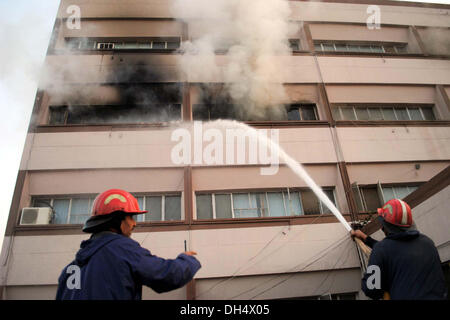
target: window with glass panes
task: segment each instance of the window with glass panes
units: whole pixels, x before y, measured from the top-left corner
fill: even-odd
[[[358,207],[359,211],[370,212],[376,212],[377,208],[379,208],[385,203],[390,200],[395,198],[400,199],[404,198],[417,189],[420,185],[411,185],[378,185],[358,186],[359,194],[354,195],[361,198],[359,202],[357,198]]]
[[[362,44],[347,42],[349,43],[334,42],[330,42],[315,42],[315,51],[322,52],[337,52],[360,53],[381,53],[398,54],[402,54],[407,53],[407,44],[388,44],[378,43]]]
[[[66,198],[62,197],[60,198],[34,198],[32,202],[32,207],[49,207],[53,209],[53,217],[51,223],[54,224],[83,224],[90,216],[93,203],[95,197],[82,197]]]
[[[277,191],[234,192],[232,193],[202,193],[196,194],[196,211],[198,220],[209,219],[243,218],[262,217],[270,217],[293,216],[308,215],[327,214],[331,212],[315,195],[311,190],[305,190],[284,189]],[[324,192],[335,205],[334,190],[325,188]]]
[[[167,38],[151,38],[147,40],[133,41],[122,41],[111,38],[110,41],[97,41],[93,39],[85,38],[66,38],[66,45],[69,49],[74,50],[140,50],[144,49],[149,50],[174,50],[180,47],[180,37],[169,37]]]
[[[288,107],[287,111],[288,119],[286,120],[301,121],[314,120],[318,120],[317,112],[315,104],[293,104]]]
[[[182,200],[181,194],[168,194],[164,195],[134,195],[138,201],[141,210],[147,210],[147,213],[136,216],[136,221],[139,222],[164,221],[175,221],[182,220]]]
[[[433,106],[424,106],[414,105],[410,106],[400,105],[382,105],[378,106],[372,105],[347,105],[343,106],[333,106],[332,110],[334,119],[337,120],[364,120],[377,121],[381,120],[390,121],[415,121],[436,120],[433,110]]]

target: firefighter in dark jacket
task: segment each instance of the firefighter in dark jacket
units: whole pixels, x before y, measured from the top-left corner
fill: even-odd
[[[373,299],[381,299],[386,291],[390,296],[391,300],[437,300],[446,299],[447,291],[444,277],[438,252],[433,242],[430,238],[416,230],[409,205],[401,199],[391,199],[383,207],[378,209],[378,218],[382,225],[382,229],[386,236],[382,241],[377,241],[358,230],[352,232],[352,236],[359,238],[372,249],[368,264],[367,270],[362,279],[362,290],[369,297]]]
[[[137,200],[130,193],[119,189],[111,189],[100,194],[95,200],[93,205],[92,214],[83,227],[83,232],[92,233],[90,239],[83,241],[74,261],[64,268],[58,280],[57,300],[88,300],[92,299],[107,300],[141,300],[142,294],[142,286],[145,285],[160,293],[180,288],[189,282],[201,267],[199,262],[193,255],[197,254],[191,251],[180,254],[176,259],[163,259],[151,254],[149,250],[143,248],[135,241],[129,237],[136,224],[133,215],[146,213],[148,211],[140,211]]]

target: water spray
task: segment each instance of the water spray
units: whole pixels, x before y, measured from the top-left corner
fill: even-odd
[[[336,217],[340,221],[349,233],[352,229],[352,228],[328,197],[309,175],[301,164],[300,164],[285,152],[283,148],[274,142],[270,138],[258,134],[257,130],[241,122],[230,120],[217,120],[209,123],[209,125],[213,125],[216,124],[222,127],[241,129],[247,131],[261,143],[265,148],[269,147],[272,153],[275,149],[278,152],[279,156],[294,173],[305,182],[308,186]]]

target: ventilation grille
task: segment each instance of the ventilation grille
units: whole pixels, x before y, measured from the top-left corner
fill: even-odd
[[[20,225],[34,225],[49,224],[51,220],[52,214],[52,209],[50,208],[23,208],[21,218]]]

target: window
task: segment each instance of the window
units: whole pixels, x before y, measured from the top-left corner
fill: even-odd
[[[287,109],[287,113],[288,119],[286,120],[295,120],[299,121],[301,120],[305,121],[310,120],[318,120],[318,118],[315,104],[292,104],[294,105],[290,105]]]
[[[234,106],[231,104],[193,104],[193,120],[202,120],[209,121],[207,120],[228,119],[236,119],[238,118],[234,111]]]
[[[102,50],[110,50],[114,49],[114,45],[116,44],[112,43],[97,43],[97,49]]]
[[[34,198],[32,202],[32,207],[49,207],[53,209],[53,215],[51,223],[54,224],[84,224],[86,220],[90,217],[92,205],[95,197],[88,197],[84,198]]]
[[[37,197],[32,199],[32,207],[49,207],[53,209],[52,224],[84,224],[87,219],[91,216],[91,211],[95,196],[90,197],[79,197],[43,198]],[[135,216],[136,222],[151,221],[168,221],[181,220],[181,194],[172,194],[174,195],[142,196],[135,196],[138,201],[141,210],[148,210],[149,212],[145,214]]]
[[[66,46],[71,50],[95,50],[97,47],[96,42],[85,38],[80,39],[78,38],[70,38],[66,39]]]
[[[234,193],[200,193],[196,195],[197,220],[208,219],[240,218],[263,217],[270,217],[293,216],[308,215],[327,214],[331,212],[315,195],[312,191],[307,190],[301,191],[287,189],[278,191],[260,191],[242,193],[238,192]],[[331,201],[335,204],[334,189],[324,189],[324,191]]]
[[[289,44],[292,51],[300,51],[300,40],[298,39],[289,39]]]
[[[404,54],[408,53],[407,48],[407,44],[403,43],[399,44],[386,44],[378,43],[360,44],[353,42],[345,42],[347,43],[323,41],[325,42],[315,42],[314,45],[316,51],[323,52],[337,52],[360,53],[381,53],[400,54]]]
[[[168,104],[164,105],[143,105],[125,106],[121,105],[103,106],[83,106],[83,105],[67,107],[67,106],[50,107],[49,121],[49,125],[91,124],[129,123],[149,123],[175,121],[181,119],[181,104]]]
[[[175,221],[182,220],[181,207],[181,198],[182,198],[180,194],[169,194],[165,195],[134,195],[138,201],[140,209],[149,211],[144,214],[136,216],[136,221],[139,222],[162,221]]]
[[[48,123],[51,125],[62,125],[66,124],[68,110],[67,112],[67,107],[63,106],[59,106],[61,107],[50,107],[50,112],[49,119]]]
[[[434,115],[432,106],[419,106],[415,105],[409,106],[395,105],[391,107],[386,105],[374,106],[359,105],[349,106],[335,106],[332,108],[334,120],[366,120],[375,121],[379,120],[394,121],[414,121],[436,120]]]
[[[395,198],[402,199],[404,198],[417,189],[420,185],[385,185],[377,184],[379,185],[358,186],[357,184],[353,184],[352,187],[353,193],[355,197],[359,211],[366,212],[375,212],[385,203],[390,200]]]
[[[74,50],[175,50],[179,48],[181,41],[179,37],[162,37],[160,38],[151,38],[147,40],[131,41],[133,40],[122,41],[111,39],[107,41],[97,41],[93,39],[83,38],[82,39],[76,38],[66,38],[66,45],[69,49]]]

